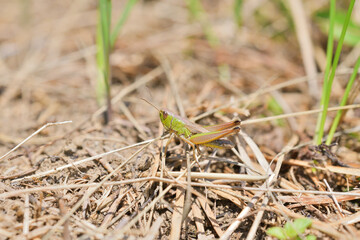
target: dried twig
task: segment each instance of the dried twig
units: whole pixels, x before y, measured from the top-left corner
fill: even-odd
[[[30,194],[25,194],[24,209],[23,227],[23,235],[26,237],[28,235],[29,231],[30,212],[29,195]]]
[[[27,179],[37,178],[51,174],[67,168],[75,166],[106,156],[114,153],[117,152],[129,149],[151,143],[158,139],[162,139],[160,138],[155,138],[131,145],[117,149],[113,150],[87,158],[77,161],[73,162],[73,163],[58,167],[54,169],[29,176],[17,179],[14,179],[13,182],[21,181]]]
[[[291,0],[293,1],[288,1],[292,15],[294,20],[296,32],[300,47],[304,64],[305,70],[307,74],[308,80],[309,91],[312,96],[316,98],[319,96],[319,85],[316,78],[317,74],[313,47],[310,35],[309,26],[302,1],[300,0]]]
[[[322,111],[321,109],[315,109],[317,110],[312,110],[300,112],[293,113],[287,114],[283,114],[275,116],[268,117],[257,119],[253,119],[242,121],[242,125],[252,124],[262,122],[271,121],[290,117],[308,115],[318,113]],[[341,110],[346,109],[351,109],[360,108],[360,104],[352,104],[354,105],[350,105],[339,107],[334,107],[328,108],[328,112],[333,111]]]
[[[56,125],[60,125],[70,123],[73,121],[64,121],[62,122],[48,123],[43,126],[36,131],[28,137],[25,139],[20,143],[8,152],[2,156],[0,157],[0,161],[2,160],[17,149],[21,146],[26,142],[39,133],[46,128],[50,126]]]
[[[128,160],[124,162],[120,165],[112,172],[106,176],[103,180],[90,190],[83,196],[81,200],[78,201],[75,205],[66,215],[61,218],[55,226],[45,235],[43,239],[46,240],[50,238],[54,232],[56,228],[60,226],[81,206],[83,202],[87,199],[98,189],[108,180],[116,173],[122,168],[139,153],[142,151],[154,141],[159,139],[153,139],[155,140],[151,141],[144,146],[133,154]]]

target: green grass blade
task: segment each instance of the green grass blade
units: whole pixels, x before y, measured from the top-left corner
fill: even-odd
[[[320,145],[324,132],[324,127],[327,114],[327,109],[329,104],[330,96],[331,89],[336,70],[339,60],[346,31],[349,23],[355,0],[351,0],[346,17],[341,34],[335,54],[330,75],[329,75],[328,79],[324,79],[324,88],[326,88],[325,92],[325,96],[324,100],[321,101],[323,110],[321,114],[321,118],[318,131],[317,132],[317,139],[316,143]],[[324,97],[323,95],[322,98]]]
[[[360,66],[360,57],[359,57],[354,67],[353,72],[350,78],[348,83],[343,97],[341,101],[340,106],[345,106],[347,103],[348,98],[354,82],[358,72],[358,70]],[[328,135],[327,139],[326,144],[330,145],[332,140],[337,127],[343,114],[343,110],[339,110],[334,120]]]
[[[242,8],[243,0],[235,0],[234,7],[234,15],[235,21],[238,27],[240,27],[242,23],[242,17],[241,12]]]
[[[186,3],[191,16],[194,20],[199,20],[200,17],[203,10],[199,1],[197,0],[186,0]]]
[[[322,93],[321,101],[320,105],[322,109],[324,106],[325,99],[326,93],[327,88],[326,87],[328,78],[330,71],[330,67],[332,63],[332,58],[334,42],[334,28],[335,18],[336,0],[331,0],[330,5],[330,21],[328,38],[327,47],[326,62],[326,66],[324,75],[324,79]],[[320,113],[317,120],[316,130],[315,137],[315,143],[319,145],[320,143],[321,145],[322,137],[322,133],[320,137],[320,125],[322,121],[322,113]]]
[[[111,35],[111,47],[113,47],[119,34],[131,11],[134,5],[136,4],[137,0],[128,0],[125,6],[124,10],[121,15],[117,23],[116,24],[114,29]]]
[[[97,67],[98,75],[97,73],[96,90],[96,98],[99,105],[102,105],[106,96],[106,91],[105,80],[106,78],[103,71],[105,64],[103,46],[103,39],[102,37],[100,23],[99,23],[97,27],[97,38],[96,42],[97,52],[96,57]]]
[[[346,35],[344,41],[345,44],[351,46],[355,46],[360,43],[360,24],[355,21],[351,20],[350,20]],[[334,31],[334,39],[339,39],[344,21],[346,17],[346,11],[345,11],[341,9],[337,9],[335,16]],[[319,26],[320,30],[327,34],[328,34],[329,13],[324,11],[320,11],[315,14],[314,20]]]
[[[96,87],[97,100],[99,105],[102,105],[106,103],[107,98],[110,98],[110,68],[109,64],[110,44],[110,35],[111,13],[111,0],[99,0],[99,7],[98,12],[99,18],[97,28],[97,53],[96,57],[97,63],[98,75]]]

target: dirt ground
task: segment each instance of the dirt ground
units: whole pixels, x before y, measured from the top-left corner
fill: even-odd
[[[349,109],[343,119],[333,146],[312,146],[318,114],[306,114],[271,120],[266,117],[318,109],[321,92],[317,88],[317,95],[311,95],[307,81],[300,45],[292,23],[276,1],[244,1],[242,26],[237,26],[233,14],[233,1],[202,1],[206,14],[199,19],[192,18],[185,3],[179,0],[138,1],[121,31],[111,56],[113,112],[111,122],[104,124],[104,109],[97,104],[95,92],[97,71],[95,58],[96,46],[97,0],[66,1],[28,0],[10,1],[0,0],[0,156],[0,216],[0,239],[215,239],[274,239],[265,233],[270,227],[283,226],[286,222],[303,217],[313,219],[312,224],[301,237],[311,234],[321,239],[360,239],[359,191],[360,163],[359,108]],[[201,147],[198,163],[193,160],[193,155],[184,142],[176,138],[169,145],[167,153],[163,151],[167,141],[157,110],[140,98],[145,98],[156,106],[165,107],[202,125],[220,124],[239,117],[242,121],[241,132],[228,138],[235,144],[235,150]],[[352,47],[345,45],[335,80],[330,106],[338,106],[354,63]],[[325,65],[326,36],[313,21],[310,29],[318,71],[322,72]],[[327,1],[303,1],[310,22],[311,14],[327,6]],[[123,11],[125,1],[113,1],[113,16],[114,24]],[[179,172],[187,173],[187,159],[192,163],[191,196],[190,183],[185,174],[179,177]],[[47,123],[53,122],[6,156],[8,152]],[[327,130],[336,112],[328,113]],[[360,100],[355,90],[352,104],[359,104]],[[211,43],[207,34],[211,34],[217,43]],[[320,85],[322,77],[320,73],[317,78]]]

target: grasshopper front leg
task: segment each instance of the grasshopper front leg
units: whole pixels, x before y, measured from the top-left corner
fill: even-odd
[[[174,136],[174,133],[171,133],[169,138],[165,146],[164,151],[165,157],[166,159],[167,154],[167,150],[170,143]]]
[[[190,145],[193,150],[193,157],[194,159],[197,163],[200,170],[201,170],[200,164],[196,156],[196,145],[191,141],[189,139],[182,136],[179,136],[179,138],[183,140],[185,142]]]

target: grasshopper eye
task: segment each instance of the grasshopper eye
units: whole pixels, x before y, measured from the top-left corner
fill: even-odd
[[[162,115],[163,115],[163,119],[165,119],[169,116],[168,115],[167,111],[161,111]]]

